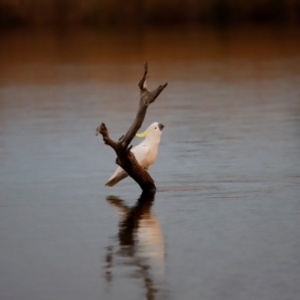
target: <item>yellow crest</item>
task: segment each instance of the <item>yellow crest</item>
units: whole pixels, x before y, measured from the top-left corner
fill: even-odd
[[[148,133],[146,129],[144,132],[138,134],[137,132],[136,136],[141,138],[146,137]]]

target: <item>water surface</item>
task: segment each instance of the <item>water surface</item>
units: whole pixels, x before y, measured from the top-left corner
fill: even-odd
[[[300,258],[300,196],[300,44],[298,31],[287,29],[244,28],[222,32],[210,29],[194,29],[163,31],[156,30],[128,33],[80,31],[76,33],[46,32],[12,32],[1,35],[0,60],[0,201],[1,299],[91,299],[226,299],[299,300]],[[137,85],[143,73],[143,61],[149,61],[149,87],[153,88],[167,81],[169,85],[149,109],[143,128],[157,120],[165,125],[157,161],[150,171],[158,188],[156,196],[142,195],[138,186],[129,178],[112,188],[103,187],[115,168],[115,154],[94,131],[101,122],[105,122],[113,138],[118,139],[131,124],[137,108],[139,93]]]

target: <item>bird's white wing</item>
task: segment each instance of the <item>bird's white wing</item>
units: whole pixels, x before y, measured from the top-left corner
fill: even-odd
[[[149,167],[144,164],[148,153],[149,153],[149,146],[143,142],[132,149],[131,151],[135,156],[136,160],[138,161],[141,166],[147,169]]]
[[[140,165],[146,169],[148,169],[149,166],[148,166],[143,163],[146,159],[147,153],[149,152],[149,148],[147,145],[147,144],[142,143],[131,149],[131,151],[135,156],[136,160],[138,161]],[[118,167],[111,177],[110,177],[108,181],[105,185],[108,186],[113,186],[128,176],[128,174],[120,167]]]

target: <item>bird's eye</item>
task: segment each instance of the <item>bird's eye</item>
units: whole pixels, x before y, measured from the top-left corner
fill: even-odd
[[[156,126],[155,129],[157,128]]]

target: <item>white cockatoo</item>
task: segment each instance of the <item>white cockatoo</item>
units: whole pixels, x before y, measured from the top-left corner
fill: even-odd
[[[157,157],[158,149],[162,132],[164,125],[157,122],[153,122],[143,133],[135,135],[141,137],[145,137],[145,139],[138,145],[131,149],[131,152],[134,154],[137,161],[145,170],[149,170],[149,169],[155,161]],[[112,186],[116,185],[120,181],[127,177],[129,175],[119,166],[114,173],[109,179],[105,186]]]

